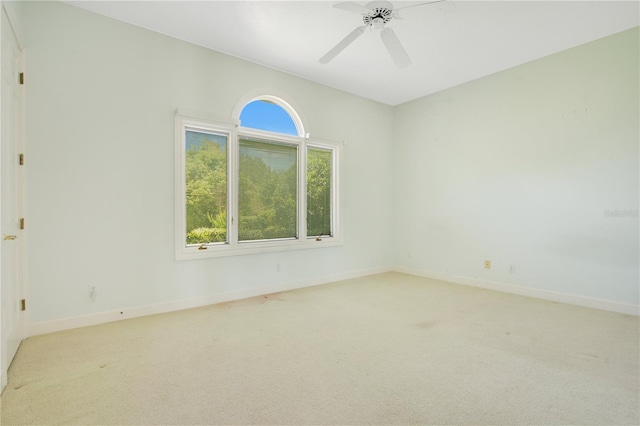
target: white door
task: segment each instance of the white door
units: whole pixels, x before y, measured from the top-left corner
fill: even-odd
[[[3,390],[7,381],[7,370],[25,334],[24,318],[21,301],[23,297],[22,274],[22,238],[20,226],[21,200],[21,176],[20,153],[22,93],[20,78],[22,54],[15,34],[4,9],[2,8],[1,25],[1,79],[0,132],[1,136],[0,163],[0,222],[2,237],[0,251],[0,344],[1,348],[0,385]]]

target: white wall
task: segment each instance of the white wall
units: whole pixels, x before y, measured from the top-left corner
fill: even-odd
[[[394,263],[407,271],[437,273],[444,277],[464,277],[638,305],[638,217],[605,217],[605,210],[638,210],[638,29],[623,33],[393,108],[59,3],[47,2],[19,2],[17,8],[24,36],[27,62],[27,163],[29,311],[32,323],[40,325],[83,315],[105,320],[114,318],[100,313],[198,298],[205,299],[230,292],[254,291],[284,284],[292,286],[374,271]],[[174,261],[174,109],[186,108],[228,118],[240,98],[259,89],[286,95],[314,137],[346,141],[343,179],[345,242],[343,247],[178,262]],[[88,285],[96,285],[99,296],[94,303],[89,296]],[[492,270],[482,269],[485,258],[493,262]],[[516,266],[516,274],[506,272],[510,263]]]
[[[396,248],[396,262],[408,271],[457,278],[473,283],[474,279],[572,295],[638,305],[639,276],[638,271],[639,124],[638,59],[640,34],[636,28],[399,106],[395,110],[395,201],[397,222],[402,224]],[[606,217],[606,210],[619,210],[625,217]],[[492,260],[491,270],[484,269],[484,260]],[[513,263],[516,273],[507,272]]]
[[[391,162],[392,108],[304,80],[56,2],[22,2],[17,5],[27,54],[27,120],[29,308],[32,323],[44,323],[54,320],[268,286],[314,282],[345,274],[357,274],[387,264],[391,250],[378,242],[391,239],[391,228],[378,226],[391,220],[392,166]],[[284,95],[302,116],[307,131],[317,138],[347,141],[344,151],[344,247],[176,262],[174,256],[174,115],[176,108],[186,108],[229,119],[240,98],[260,88]],[[97,287],[98,298],[94,303],[89,296],[89,284]]]

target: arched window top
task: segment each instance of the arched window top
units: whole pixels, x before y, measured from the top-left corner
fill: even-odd
[[[244,106],[241,111],[239,116],[241,126],[244,127],[297,136],[304,136],[304,130],[300,118],[293,108],[283,100],[276,97],[268,96],[262,96],[253,99]]]

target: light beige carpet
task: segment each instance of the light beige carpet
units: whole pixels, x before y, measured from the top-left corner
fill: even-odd
[[[24,341],[10,369],[8,385],[2,397],[1,425],[22,424],[538,424],[639,424],[639,318],[477,289],[394,273],[390,273],[181,312],[141,318],[34,337]]]

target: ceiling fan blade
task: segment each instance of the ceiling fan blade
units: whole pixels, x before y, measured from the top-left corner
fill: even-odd
[[[381,32],[381,37],[384,44],[398,69],[406,67],[412,63],[407,53],[401,44],[394,31],[390,28],[384,28]]]
[[[320,64],[326,64],[334,58],[361,35],[362,35],[366,27],[367,26],[362,26],[357,28],[350,33],[319,60]]]
[[[394,8],[394,11],[396,11],[408,8],[426,5],[435,3],[439,3],[448,0],[433,0],[431,1],[424,2],[417,4],[415,4],[398,8]]]
[[[371,10],[365,7],[354,2],[348,1],[350,2],[344,2],[338,3],[333,5],[333,7],[343,10],[356,13],[362,14],[366,14],[371,12]]]

